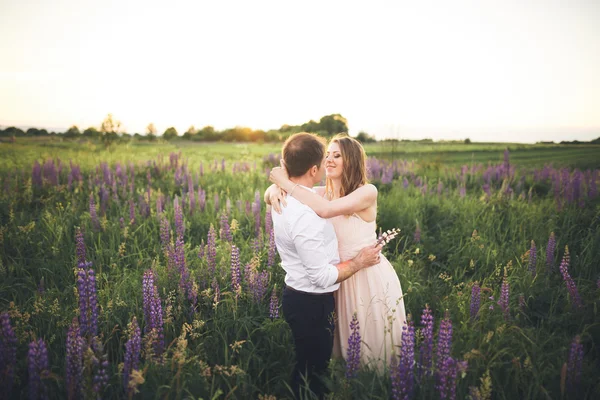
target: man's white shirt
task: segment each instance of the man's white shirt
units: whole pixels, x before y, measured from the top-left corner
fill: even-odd
[[[336,291],[339,287],[339,283],[335,283],[338,277],[338,271],[336,265],[340,263],[339,259],[337,238],[332,223],[320,217],[309,207],[290,196],[286,196],[287,206],[282,208],[282,214],[272,213],[275,241],[282,263],[282,267],[286,272],[285,283],[293,289],[313,293],[326,293]]]

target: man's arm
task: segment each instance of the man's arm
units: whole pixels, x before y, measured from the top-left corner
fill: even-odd
[[[327,263],[327,256],[325,251],[324,230],[326,221],[311,213],[305,213],[296,223],[294,227],[292,236],[296,249],[303,264],[306,267],[309,278],[312,284],[318,287],[325,288],[345,280],[350,277],[361,269],[379,263],[379,254],[382,246],[370,246],[361,250],[361,252],[353,259],[335,265]]]

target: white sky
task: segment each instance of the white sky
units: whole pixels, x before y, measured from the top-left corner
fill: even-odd
[[[462,2],[374,1],[176,1],[0,0],[0,124],[65,129],[74,123],[80,127],[97,126],[110,111],[131,132],[143,132],[151,121],[161,131],[174,125],[181,134],[190,126],[214,125],[218,130],[239,125],[268,130],[286,124],[299,124],[332,113],[340,113],[349,120],[351,135],[363,130],[380,137],[419,138],[466,138],[484,141],[588,140],[600,136],[600,1],[515,1],[511,0]]]

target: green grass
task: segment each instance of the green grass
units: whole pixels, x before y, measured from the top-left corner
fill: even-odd
[[[139,386],[138,398],[258,398],[259,394],[289,398],[288,382],[294,358],[289,328],[281,318],[269,319],[269,300],[273,289],[280,298],[284,275],[280,266],[267,267],[268,239],[264,234],[265,205],[261,210],[261,247],[253,262],[254,219],[244,208],[268,187],[262,157],[279,151],[280,144],[135,143],[107,148],[98,143],[37,142],[0,143],[0,212],[0,313],[9,312],[18,341],[14,398],[28,398],[27,347],[32,338],[43,338],[48,345],[51,377],[45,381],[53,398],[65,398],[65,343],[68,326],[78,314],[75,234],[78,226],[83,229],[88,260],[92,262],[97,276],[100,339],[109,362],[109,383],[102,398],[124,398],[119,365],[124,361],[127,325],[135,315],[144,333],[142,277],[145,270],[153,269],[163,308],[166,351],[161,363],[143,356],[140,366],[145,382]],[[405,189],[399,176],[390,184],[375,183],[379,190],[378,225],[383,229],[400,228],[403,234],[385,249],[402,283],[406,308],[419,329],[421,311],[427,303],[434,312],[436,332],[447,309],[453,323],[452,357],[469,362],[466,374],[458,379],[457,398],[466,399],[470,388],[481,386],[481,378],[489,372],[494,399],[582,398],[589,399],[600,397],[600,385],[597,380],[599,324],[600,201],[586,197],[582,208],[568,203],[558,211],[550,182],[534,182],[530,169],[547,163],[574,168],[598,168],[594,147],[510,145],[510,162],[517,167],[517,175],[510,183],[515,195],[504,195],[501,182],[492,182],[492,197],[483,196],[481,172],[467,176],[465,197],[459,195],[457,176],[463,163],[502,163],[504,144],[430,145],[409,143],[400,159],[416,160],[410,172],[431,182],[425,195],[409,173],[410,186]],[[184,257],[198,292],[196,309],[179,289],[179,277],[170,270],[160,237],[160,224],[155,205],[159,195],[169,196],[165,213],[174,231],[173,198],[187,192],[187,180],[178,186],[168,156],[181,151],[179,165],[186,160],[194,185],[206,191],[206,210],[184,213]],[[234,223],[233,243],[240,248],[242,268],[251,262],[270,275],[266,295],[257,303],[250,297],[246,282],[239,297],[232,293],[230,263],[231,243],[218,238],[215,275],[210,273],[206,257],[198,257],[211,225],[219,230],[221,213],[230,199],[229,223]],[[333,398],[391,398],[390,377],[363,368],[356,379],[344,379],[344,361],[333,360],[328,378]],[[119,186],[116,201],[109,186],[110,200],[103,216],[100,212],[100,187],[95,185],[96,169],[102,162],[126,164],[135,163],[135,188],[133,194]],[[585,350],[579,392],[561,394],[561,370],[575,335],[580,335]],[[62,185],[37,188],[31,181],[32,164],[51,158],[63,160]],[[583,300],[583,309],[576,309],[557,268],[567,245],[572,258],[568,269]],[[475,281],[485,288],[478,319],[470,319],[470,290]],[[84,170],[83,184],[69,190],[65,185],[70,159]],[[497,303],[504,276],[510,287],[510,317],[506,320]],[[438,399],[434,379],[420,381],[414,398]],[[556,233],[558,243],[552,269],[547,267],[546,246],[551,231]],[[149,172],[151,181],[150,216],[142,216],[139,203],[147,189]],[[529,272],[527,252],[533,239],[537,246],[536,276]],[[94,230],[89,207],[90,192],[94,195],[102,228]],[[220,286],[222,300],[215,306],[211,283],[214,277]],[[232,174],[233,162],[248,162],[250,171]],[[129,199],[135,201],[135,222],[130,222]],[[419,244],[412,240],[417,224],[422,232]],[[442,196],[436,193],[438,178],[444,185]],[[90,376],[92,368],[86,363],[83,376]],[[372,156],[379,145],[371,145],[366,150]],[[226,172],[219,171],[222,158],[226,159]],[[522,173],[527,177],[522,186],[516,185]],[[199,163],[203,162],[204,176],[199,176]],[[103,173],[99,167],[97,178],[102,181]],[[217,159],[218,171],[210,170]],[[215,203],[215,193],[219,198],[219,211]],[[0,388],[5,376],[0,371]]]

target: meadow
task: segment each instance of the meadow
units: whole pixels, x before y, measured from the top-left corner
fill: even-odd
[[[0,393],[8,398],[45,398],[276,399],[291,398],[287,384],[293,365],[291,333],[279,310],[284,277],[273,241],[270,214],[262,200],[269,169],[277,163],[281,144],[133,142],[107,147],[100,142],[20,139],[13,143],[0,142]],[[379,143],[366,145],[371,180],[379,189],[378,227],[383,230],[398,228],[403,232],[384,249],[399,276],[410,321],[390,368],[380,375],[367,366],[348,372],[344,360],[332,360],[327,380],[333,399],[455,399],[591,399],[600,397],[600,202],[597,188],[600,183],[600,145],[449,144],[400,142],[392,147]]]

